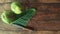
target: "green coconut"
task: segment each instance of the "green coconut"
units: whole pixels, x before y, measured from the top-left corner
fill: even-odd
[[[21,5],[17,2],[12,2],[11,5],[11,10],[7,10],[3,11],[2,15],[1,13],[1,18],[4,22],[9,24],[10,23],[11,23],[20,17],[22,12],[21,9]]]
[[[1,14],[1,18],[3,22],[8,23],[12,22],[13,19],[8,18],[10,17],[10,14],[13,14],[9,11],[5,11]]]
[[[1,15],[1,17],[2,21],[8,24],[9,24],[18,19],[21,15],[22,14],[17,15],[19,14],[16,14],[10,10],[5,10]]]
[[[17,2],[12,2],[11,5],[11,9],[14,13],[18,14],[22,13],[21,10],[21,4]]]

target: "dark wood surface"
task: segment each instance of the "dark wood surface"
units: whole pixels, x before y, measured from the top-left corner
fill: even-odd
[[[37,9],[36,12],[35,16],[34,16],[28,24],[28,26],[32,27],[34,30],[60,30],[60,3],[56,4],[58,3],[41,3],[39,4],[34,4],[33,6]]]

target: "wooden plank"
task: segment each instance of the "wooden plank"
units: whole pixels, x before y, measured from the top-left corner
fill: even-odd
[[[38,0],[38,2],[45,3],[60,3],[60,0]]]
[[[29,0],[30,3],[60,3],[60,0]],[[28,2],[27,0],[25,1]]]
[[[35,15],[28,24],[28,28],[30,26],[31,27],[35,30],[60,30],[60,3],[58,4],[53,3],[52,5],[52,3],[48,4],[50,3],[46,4],[41,3],[40,5],[36,4],[32,6],[36,6],[34,7],[37,8],[36,14]]]

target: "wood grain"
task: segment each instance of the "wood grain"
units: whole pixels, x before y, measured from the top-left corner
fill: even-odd
[[[29,0],[31,4],[32,3],[60,3],[60,0]],[[28,0],[26,0],[26,1],[27,1]]]
[[[29,26],[35,29],[36,30],[60,30],[60,3],[58,4],[52,3],[48,4],[44,4],[40,3],[42,4],[37,5],[39,4],[36,4],[34,5],[36,9],[37,8],[36,14],[35,15],[28,24],[28,26]]]

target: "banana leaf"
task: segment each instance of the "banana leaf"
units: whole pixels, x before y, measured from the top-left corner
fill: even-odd
[[[12,23],[20,26],[26,26],[35,13],[35,9],[27,9],[26,12],[27,13]]]

